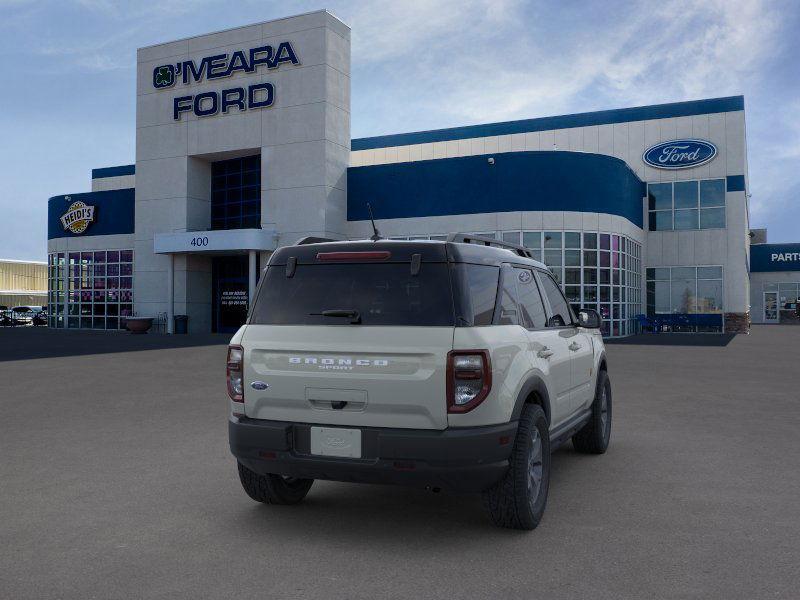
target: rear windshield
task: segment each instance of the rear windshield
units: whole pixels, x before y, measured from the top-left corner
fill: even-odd
[[[358,311],[362,325],[438,326],[453,326],[455,319],[447,263],[423,263],[417,275],[411,275],[410,263],[373,263],[369,264],[327,264],[297,265],[293,277],[286,277],[286,266],[276,265],[268,268],[254,305],[250,320],[250,324],[281,325],[341,325],[352,326],[350,318],[320,315],[324,311]]]

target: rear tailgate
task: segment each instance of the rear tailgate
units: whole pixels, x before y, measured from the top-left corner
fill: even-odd
[[[304,325],[265,325],[251,324],[246,327],[241,343],[244,348],[244,393],[245,413],[249,418],[337,425],[433,429],[445,429],[447,425],[445,380],[446,358],[453,342],[453,327]]]
[[[272,258],[259,288],[242,342],[245,352],[245,414],[251,418],[324,424],[405,428],[444,429],[447,425],[445,385],[446,356],[453,344],[454,313],[450,279],[444,244],[379,241],[306,245],[281,248]]]

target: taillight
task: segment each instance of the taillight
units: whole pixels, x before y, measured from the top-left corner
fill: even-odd
[[[230,345],[228,349],[226,373],[227,375],[227,388],[230,399],[236,402],[243,402],[243,348],[238,345]]]
[[[487,397],[491,388],[491,366],[490,357],[487,350],[455,350],[448,353],[447,376],[447,404],[449,413],[464,413],[473,409]]]

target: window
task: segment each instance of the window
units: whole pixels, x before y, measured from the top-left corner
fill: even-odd
[[[720,179],[696,181],[685,181],[670,183],[654,183],[648,185],[648,195],[649,227],[650,231],[712,229],[725,227],[725,179]]]
[[[497,320],[498,325],[519,325],[517,294],[517,290],[515,280],[515,269],[506,266],[502,270],[502,283],[499,291],[500,297],[499,305],[500,311]]]
[[[563,326],[570,325],[573,321],[570,309],[560,289],[552,278],[546,274],[541,274],[541,281],[543,286],[543,290],[548,299],[552,311],[551,322],[551,326]]]
[[[723,297],[723,271],[721,266],[705,266],[703,267],[670,267],[650,268],[646,269],[647,285],[647,316],[654,317],[661,315],[676,315],[680,318],[665,321],[667,327],[674,331],[722,331]]]
[[[588,231],[522,231],[522,244],[531,251],[533,257],[546,263],[554,274],[574,312],[583,307],[595,309],[603,316],[602,333],[607,336],[616,335],[627,335],[637,331],[637,315],[642,313],[641,270],[641,246],[636,241],[617,234]],[[510,239],[521,232],[507,231],[502,233]],[[668,212],[672,219],[672,207]],[[670,190],[670,208],[672,199]]]
[[[456,295],[457,301],[462,304],[457,314],[459,314],[458,324],[469,326],[476,326],[491,325],[496,301],[499,272],[499,267],[486,265],[460,264],[454,264],[456,288],[461,290]]]
[[[112,250],[106,251],[55,253],[48,257],[49,270],[48,281],[49,327],[64,327],[64,318],[69,328],[104,329],[119,329],[123,327],[123,318],[133,314],[133,250]]]
[[[520,310],[522,314],[522,322],[524,326],[530,329],[537,329],[544,328],[546,324],[545,310],[535,278],[532,271],[528,269],[515,268],[516,273],[518,297]]]
[[[212,175],[211,229],[215,230],[226,229],[259,228],[261,221],[261,164],[260,155],[251,156],[215,162],[211,165]]]
[[[445,326],[454,325],[454,313],[447,265],[443,263],[423,263],[418,275],[411,275],[408,263],[380,264],[328,264],[298,265],[292,277],[286,277],[286,266],[276,265],[268,267],[265,283],[260,286],[251,317],[253,324],[291,325],[350,325],[350,319],[339,317],[326,317],[321,314],[324,310],[340,309],[357,311],[364,325]]]

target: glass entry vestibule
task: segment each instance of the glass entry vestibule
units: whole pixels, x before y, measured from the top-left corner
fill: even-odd
[[[800,283],[794,282],[786,283],[765,283],[763,287],[763,300],[764,322],[794,325],[800,325],[800,305],[798,301],[800,294]]]

